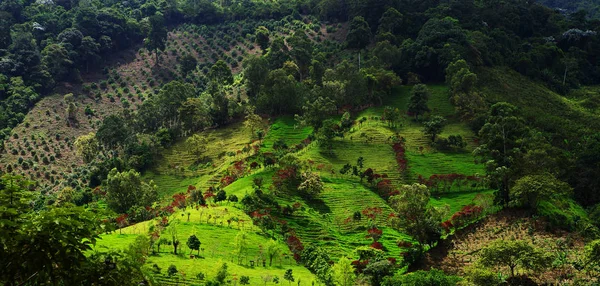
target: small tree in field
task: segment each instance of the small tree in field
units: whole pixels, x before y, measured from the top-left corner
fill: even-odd
[[[446,122],[445,118],[441,116],[433,116],[430,120],[424,123],[424,127],[423,132],[426,135],[430,138],[431,142],[435,142],[437,135],[441,133],[444,126]]]
[[[178,273],[178,271],[175,265],[171,264],[168,269],[168,275],[171,276],[172,276]]]
[[[249,280],[250,280],[249,276],[241,276],[240,279],[240,284],[243,285],[248,285],[250,284]]]
[[[191,251],[196,250],[198,251],[198,255],[199,255],[200,247],[201,243],[199,239],[194,235],[192,235],[188,238],[187,243],[188,249],[189,247]],[[190,253],[191,255],[191,252]]]
[[[290,283],[295,281],[293,274],[293,270],[292,269],[288,269],[288,271],[287,269],[284,275],[284,279],[288,281],[289,283],[290,286],[292,284]]]
[[[494,241],[480,251],[480,259],[479,261],[483,266],[490,267],[504,266],[510,268],[510,276],[514,278],[517,267],[535,271],[539,271],[549,266],[552,261],[545,253],[528,242],[521,240],[509,240],[499,239]]]
[[[269,259],[269,266],[272,266],[272,262],[273,258],[279,256],[282,252],[281,248],[278,245],[274,240],[270,240],[266,245],[267,255]]]
[[[313,198],[319,195],[323,190],[323,183],[318,173],[310,172],[306,172],[302,174],[303,182],[299,185],[298,190],[310,197]]]
[[[186,141],[189,153],[195,155],[193,156],[199,157],[206,151],[207,147],[207,142],[208,142],[206,138],[200,135],[196,134],[192,135],[194,136],[189,137]]]
[[[171,240],[172,243],[174,248],[174,254],[177,255],[177,248],[180,243],[179,239],[178,241],[177,226],[176,221],[173,221],[169,227],[167,229],[168,234],[170,235],[172,239]]]

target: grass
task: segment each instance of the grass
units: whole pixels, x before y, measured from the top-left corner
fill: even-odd
[[[453,173],[469,175],[478,174],[482,175],[486,173],[483,164],[475,164],[473,155],[468,152],[446,152],[425,153],[421,154],[417,152],[409,152],[405,152],[409,163],[409,172],[412,180],[416,180],[419,174],[428,179],[432,174],[451,174]]]
[[[231,204],[217,207],[197,210],[190,208],[178,211],[170,217],[170,221],[179,220],[176,224],[177,235],[181,243],[178,249],[179,255],[173,255],[173,246],[161,246],[160,253],[150,256],[144,266],[150,268],[154,263],[163,269],[162,274],[155,275],[161,283],[175,283],[177,279],[182,280],[181,273],[185,273],[188,282],[196,282],[194,278],[200,271],[209,279],[214,278],[218,269],[222,263],[227,263],[230,275],[228,279],[235,277],[250,276],[251,285],[258,285],[262,275],[279,276],[281,282],[286,269],[292,269],[295,277],[308,284],[317,279],[305,268],[295,263],[283,242],[278,242],[283,255],[275,259],[272,266],[257,265],[262,247],[270,240],[257,227],[252,225],[249,217]],[[96,246],[96,250],[101,251],[109,247],[113,249],[125,249],[134,241],[137,236],[145,234],[151,222],[145,222],[122,229],[123,234],[115,233],[102,235]],[[233,253],[233,240],[242,230],[247,234],[248,251],[241,264],[237,264],[237,255]],[[188,237],[194,233],[202,243],[199,258],[191,259],[189,256],[190,250],[185,243]],[[177,277],[168,277],[164,274],[169,265],[175,265],[180,273]],[[245,223],[238,225],[234,223],[228,226],[226,220],[235,217],[245,221]],[[220,216],[217,220],[210,219],[207,224],[208,215],[212,217]],[[249,260],[255,261],[255,266],[251,268]],[[168,233],[162,232],[161,237],[169,237]],[[188,211],[191,219],[187,221]]]
[[[474,199],[479,195],[492,195],[494,191],[492,190],[482,190],[482,191],[455,193],[443,194],[432,197],[430,201],[430,204],[435,207],[448,207],[449,212],[450,216],[460,210],[466,205],[475,204]]]
[[[464,124],[457,121],[454,115],[454,107],[449,104],[447,88],[442,85],[431,85],[432,97],[429,102],[432,113],[445,116],[449,123],[441,136],[460,134],[470,142],[466,151],[443,153],[429,147],[428,139],[422,135],[422,124],[405,116],[397,128],[391,128],[386,123],[373,118],[382,114],[383,107],[371,107],[358,114],[358,118],[364,116],[369,118],[363,125],[354,127],[342,138],[334,139],[331,150],[326,150],[315,141],[298,152],[297,156],[308,164],[309,168],[320,173],[324,184],[324,192],[316,199],[308,200],[293,194],[275,193],[275,199],[282,206],[299,203],[303,206],[292,215],[279,217],[287,222],[304,245],[312,244],[322,247],[334,261],[343,256],[356,258],[355,249],[360,246],[368,246],[373,242],[366,237],[368,227],[375,225],[384,231],[380,240],[388,256],[397,258],[402,249],[398,248],[397,241],[412,241],[409,236],[391,227],[387,218],[393,211],[382,198],[362,184],[359,178],[338,174],[341,167],[348,163],[354,165],[359,157],[364,157],[364,169],[372,168],[378,173],[386,173],[395,184],[412,183],[418,174],[429,176],[433,174],[458,173],[466,174],[483,173],[482,166],[474,164],[471,151],[475,146],[473,133]],[[292,268],[303,283],[309,283],[315,279],[305,268],[295,265],[265,267],[249,267],[248,260],[257,260],[261,248],[269,239],[260,229],[252,225],[251,220],[241,209],[240,205],[226,202],[206,209],[178,211],[171,219],[178,218],[177,231],[181,241],[181,252],[187,254],[176,256],[170,253],[173,247],[165,246],[158,255],[149,257],[147,265],[157,264],[164,271],[156,276],[161,283],[174,284],[184,276],[168,277],[163,273],[173,263],[185,275],[186,283],[202,283],[193,279],[200,270],[210,279],[215,276],[218,268],[224,262],[228,263],[231,274],[251,276],[251,285],[258,285],[261,275],[278,275],[281,279],[285,269]],[[194,185],[201,190],[216,183],[234,161],[245,159],[249,153],[228,156],[227,151],[236,153],[250,143],[251,133],[238,123],[224,128],[200,133],[209,140],[205,167],[194,168],[196,159],[188,153],[184,140],[177,142],[167,150],[155,170],[144,175],[145,181],[153,180],[159,187],[161,196],[168,198],[175,193],[187,191],[187,185]],[[312,133],[312,128],[299,127],[292,117],[280,117],[273,121],[261,144],[261,152],[273,152],[272,144],[281,138],[289,147],[298,144]],[[236,195],[240,199],[252,192],[253,178],[264,177],[263,190],[270,191],[271,181],[275,168],[261,168],[225,187],[226,195]],[[146,233],[151,221],[124,228],[120,233],[104,235],[96,249],[107,247],[125,248],[137,235]],[[431,199],[431,204],[438,206],[448,205],[451,212],[456,212],[466,205],[471,204],[478,193],[486,194],[491,191],[445,194]],[[409,177],[405,178],[399,173],[390,138],[396,134],[405,137],[409,164]],[[248,233],[251,248],[243,266],[238,264],[232,251],[232,242],[241,229]],[[400,108],[404,113],[411,87],[399,87],[383,104]],[[185,240],[193,233],[202,241],[201,259],[190,259]],[[349,220],[355,213],[371,207],[381,208],[382,213],[373,221],[364,216],[358,221]],[[228,224],[227,220],[235,217],[241,219],[243,225]],[[290,254],[284,243],[280,241],[280,247]],[[424,151],[419,151],[419,146],[425,146]],[[189,211],[191,221],[186,220]]]
[[[570,100],[550,90],[541,84],[534,82],[518,73],[507,68],[481,68],[478,72],[480,86],[489,101],[494,102],[505,101],[518,107],[521,115],[539,129],[553,134],[554,143],[563,144],[565,139],[576,139],[597,132],[600,128],[600,118],[587,109],[580,107],[576,100]]]
[[[292,117],[288,116],[283,116],[285,117],[280,117],[274,120],[269,129],[269,130],[263,140],[261,148],[261,152],[271,152],[273,151],[272,147],[274,142],[281,139],[290,147],[297,144],[301,143],[301,141],[305,139],[312,133],[313,129],[312,127],[301,127]]]

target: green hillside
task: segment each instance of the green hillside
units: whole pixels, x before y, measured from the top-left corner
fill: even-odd
[[[600,24],[595,1],[543,1],[285,0],[133,0],[129,1],[45,0],[0,0],[0,285],[254,285],[392,286],[401,285],[487,286],[506,285],[597,285],[600,271]]]

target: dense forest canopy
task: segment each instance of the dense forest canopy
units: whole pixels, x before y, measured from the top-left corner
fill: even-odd
[[[195,282],[218,286],[237,278],[221,260],[236,261],[240,284],[259,285],[253,263],[276,268],[282,279],[300,284],[301,278],[328,285],[423,285],[494,285],[527,281],[555,283],[533,273],[567,267],[577,283],[593,283],[598,266],[600,203],[600,95],[600,35],[599,4],[593,1],[451,0],[302,0],[280,1],[244,0],[1,0],[0,5],[0,152],[0,269],[0,285],[70,284],[155,283],[153,276],[171,279],[186,278],[181,264],[161,265],[161,244],[182,259],[210,256],[203,250],[224,248],[203,236],[216,232],[231,243],[231,256],[220,257],[218,271],[194,273]],[[447,276],[427,255],[451,243],[470,224],[494,222],[496,213],[517,216],[523,212],[514,241],[500,238],[475,250],[463,245],[463,261],[476,259],[476,267],[457,267]],[[107,252],[94,247],[101,238],[127,237],[136,223],[145,229],[129,247]],[[570,243],[579,261],[565,250],[569,243],[541,246],[535,243],[557,234],[553,230],[568,231],[584,243]],[[262,275],[263,283],[280,281],[272,272]],[[561,253],[551,259],[546,249],[561,247]],[[282,257],[288,259],[290,269],[282,269]],[[239,270],[252,259],[252,270]],[[248,254],[255,245],[255,259]]]

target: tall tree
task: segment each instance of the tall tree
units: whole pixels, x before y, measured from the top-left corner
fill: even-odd
[[[362,49],[366,47],[370,42],[371,36],[372,36],[370,27],[363,17],[357,16],[352,19],[346,39],[349,48],[358,49]]]
[[[422,84],[418,84],[413,86],[409,100],[408,108],[408,112],[412,113],[415,117],[416,120],[418,120],[418,116],[430,111],[429,106],[428,108],[427,103],[430,97],[430,92],[426,85]]]
[[[159,62],[158,51],[164,51],[168,34],[166,27],[164,18],[162,14],[158,13],[149,18],[150,22],[150,29],[145,40],[145,44],[148,50],[154,50],[156,57],[156,64],[158,65]]]
[[[131,132],[129,128],[126,124],[124,119],[120,116],[116,115],[110,115],[104,119],[97,132],[96,136],[98,140],[105,148],[109,149],[113,149],[125,145],[125,140],[130,136]]]
[[[442,214],[440,211],[429,204],[430,198],[430,193],[426,186],[421,184],[414,184],[410,185],[404,185],[400,187],[400,193],[389,198],[390,207],[397,213],[392,222],[396,228],[401,229],[418,241],[421,254],[425,245],[430,245],[440,237],[441,233],[441,229],[440,224],[442,220]]]
[[[516,107],[504,102],[493,104],[490,109],[484,126],[480,129],[479,134],[481,145],[474,150],[474,154],[480,157],[486,164],[486,169],[488,174],[492,180],[493,185],[498,189],[497,200],[503,204],[507,204],[510,200],[510,196],[509,189],[515,177],[519,172],[518,168],[520,160],[526,150],[526,141],[524,140],[528,132],[523,120],[516,113]]]
[[[77,154],[82,157],[84,162],[87,163],[91,162],[98,154],[99,148],[99,144],[94,132],[84,135],[82,135],[76,139],[75,144]]]
[[[234,249],[233,250],[234,252],[237,256],[238,264],[241,264],[243,260],[246,256],[248,252],[248,236],[246,232],[243,231],[238,233],[234,239],[233,244]]]
[[[143,207],[150,206],[157,200],[158,196],[157,188],[151,181],[150,184],[142,182],[139,173],[134,170],[130,170],[125,172],[118,172],[117,169],[112,169],[108,175],[106,183],[106,200],[109,207],[118,213],[126,213],[133,207],[137,205]]]
[[[255,30],[255,35],[256,41],[260,47],[264,55],[267,51],[268,46],[269,48],[269,43],[270,39],[269,38],[270,34],[269,30],[265,27],[264,26],[260,26]]]
[[[211,121],[209,106],[200,98],[187,98],[185,102],[181,106],[178,110],[179,116],[183,124],[184,129],[188,130],[193,132],[201,130],[212,125],[212,119]]]
[[[272,266],[273,257],[274,259],[282,254],[282,250],[279,246],[276,241],[271,239],[267,244],[266,247],[267,256],[269,260],[269,266]]]
[[[227,64],[222,60],[218,60],[211,68],[207,76],[210,80],[215,82],[219,85],[229,85],[233,83],[233,76],[231,70]]]
[[[306,126],[312,126],[317,131],[322,125],[324,120],[336,111],[337,111],[337,107],[332,99],[321,97],[319,97],[312,102],[308,101],[302,108],[303,112],[302,116],[295,115],[296,120],[302,124]]]

